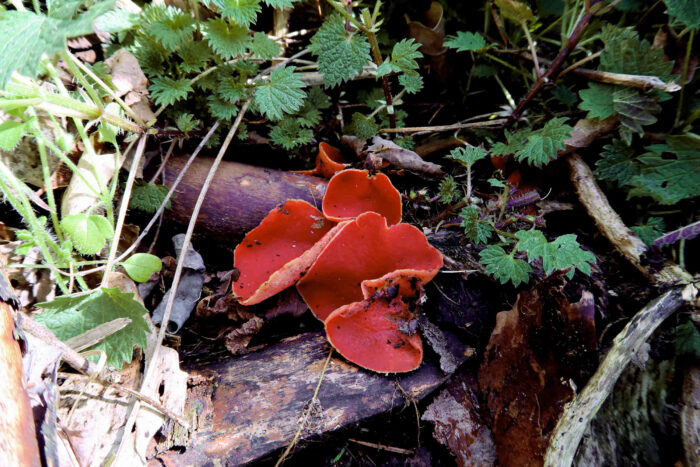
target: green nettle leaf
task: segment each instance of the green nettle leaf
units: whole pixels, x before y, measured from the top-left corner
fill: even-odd
[[[455,48],[458,52],[465,51],[480,52],[486,50],[488,47],[486,42],[483,36],[477,32],[458,31],[456,36],[449,36],[444,45],[450,48]]]
[[[160,77],[158,78],[153,78],[149,90],[156,104],[160,106],[165,106],[170,105],[178,101],[186,98],[188,93],[193,90],[190,80],[186,78],[174,79],[167,77]]]
[[[470,168],[474,163],[486,157],[489,154],[481,147],[467,146],[465,147],[459,147],[452,150],[448,156],[458,162],[466,168]]]
[[[264,60],[268,60],[280,55],[282,49],[278,43],[268,37],[267,34],[260,32],[256,32],[253,37],[253,40],[251,46],[251,50],[254,55]]]
[[[254,23],[258,14],[261,10],[260,0],[209,0],[212,4],[216,5],[224,18],[231,20],[239,24],[247,27]]]
[[[207,107],[212,116],[221,120],[229,120],[233,118],[237,115],[239,110],[238,106],[220,97],[218,93],[207,96]]]
[[[518,259],[507,253],[499,246],[491,245],[480,252],[480,262],[485,268],[485,272],[492,275],[503,284],[509,281],[516,287],[522,283],[527,283],[529,280],[529,275],[531,268],[525,261]]]
[[[274,8],[289,8],[293,7],[294,3],[301,1],[299,0],[263,0],[266,4]]]
[[[160,17],[149,25],[148,31],[154,38],[160,44],[167,49],[174,50],[187,42],[192,40],[192,34],[196,29],[195,19],[188,14],[175,7],[167,6],[159,16]]]
[[[379,127],[374,119],[375,118],[370,118],[356,111],[352,116],[352,123],[344,127],[344,133],[354,135],[361,139],[367,140],[373,137],[377,134]]]
[[[294,71],[295,67],[288,66],[276,69],[270,75],[270,80],[257,88],[255,94],[255,102],[261,112],[266,116],[272,120],[279,120],[286,114],[290,114],[295,112],[301,108],[306,94],[303,90],[305,85]]]
[[[394,45],[389,63],[394,72],[400,72],[408,74],[416,74],[418,67],[417,59],[422,58],[422,53],[418,51],[421,45],[421,44],[415,42],[414,39],[404,39]]]
[[[7,121],[0,123],[0,149],[7,151],[10,151],[15,148],[26,132],[27,126],[25,122]]]
[[[181,69],[187,73],[198,72],[202,71],[213,56],[213,54],[207,42],[199,40],[201,41],[189,41],[182,45],[178,50],[178,55],[182,58]]]
[[[486,244],[493,234],[493,228],[489,223],[479,220],[479,212],[477,208],[469,206],[462,209],[459,215],[462,219],[461,225],[464,229],[466,237],[473,243],[478,244]]]
[[[600,57],[600,71],[639,75],[656,76],[665,81],[670,79],[674,62],[666,60],[663,48],[654,49],[648,41],[640,41],[637,33],[629,29],[624,29],[605,24],[601,32],[601,38],[605,44],[605,48]]]
[[[101,288],[86,294],[61,296],[50,302],[40,303],[35,306],[46,310],[34,318],[39,322],[43,324],[61,340],[66,341],[105,323],[121,318],[128,318],[132,321],[124,328],[106,337],[90,349],[106,351],[107,356],[107,363],[120,370],[124,362],[132,361],[134,344],[144,349],[147,344],[147,336],[150,331],[144,316],[149,313],[144,306],[134,299],[133,293],[124,293],[115,288]]]
[[[525,160],[530,164],[538,167],[547,163],[556,158],[558,150],[565,148],[565,140],[569,137],[572,127],[566,124],[566,118],[553,118],[547,122],[543,128],[533,131],[527,133],[527,139],[523,148],[519,149],[515,152],[515,159],[519,161]]]
[[[601,180],[610,180],[614,181],[620,186],[627,184],[631,178],[639,173],[639,167],[635,160],[635,151],[618,139],[614,139],[612,144],[604,146],[600,156],[602,157],[596,163],[596,175]]]
[[[362,72],[364,66],[370,62],[370,47],[367,38],[358,33],[347,33],[345,29],[345,21],[341,15],[335,14],[327,19],[312,39],[308,49],[318,57],[319,71],[323,74],[325,86],[333,87],[352,78]]]
[[[579,94],[582,100],[578,107],[589,112],[585,117],[591,119],[596,118],[603,120],[616,114],[613,102],[613,94],[615,90],[615,86],[590,82],[587,89],[579,90]]]
[[[664,234],[666,226],[662,218],[656,217],[652,217],[648,219],[647,224],[629,227],[647,246],[651,246],[657,238]]]
[[[399,83],[405,88],[406,92],[410,94],[414,94],[420,91],[423,87],[424,82],[422,77],[418,74],[411,75],[407,74],[401,74],[398,78]]]
[[[666,136],[666,144],[656,145],[645,148],[650,151],[640,156],[636,159],[641,165],[639,175],[634,176],[628,183],[633,187],[629,192],[629,197],[642,196],[649,196],[661,204],[666,205],[675,204],[682,200],[700,196],[700,136],[690,133],[684,135]]]
[[[449,175],[442,179],[439,185],[439,193],[440,201],[445,204],[449,204],[457,200],[461,197],[461,193],[459,191],[457,183],[451,175]]]
[[[145,253],[137,253],[130,256],[127,260],[122,263],[122,266],[131,279],[137,282],[144,282],[148,281],[153,273],[159,272],[162,268],[162,263],[161,259],[154,255]]]
[[[0,89],[4,89],[8,80],[14,71],[31,78],[35,77],[38,71],[42,55],[51,56],[64,50],[66,46],[66,39],[92,33],[95,19],[110,10],[114,4],[114,0],[107,0],[93,4],[87,11],[76,15],[80,2],[71,4],[71,8],[62,10],[56,9],[50,15],[37,14],[28,10],[23,11],[9,10],[0,11],[0,31],[2,31],[3,39],[0,45]]]
[[[195,118],[192,114],[186,113],[181,113],[176,119],[177,128],[186,133],[195,129],[201,122],[200,120]]]
[[[290,150],[309,143],[313,140],[313,132],[309,129],[304,127],[300,124],[299,120],[292,117],[285,117],[271,130],[269,135],[272,143],[281,146],[285,149]]]
[[[544,271],[548,275],[556,270],[575,268],[589,276],[591,271],[590,263],[596,263],[595,257],[591,252],[581,249],[574,234],[568,234],[557,237],[554,241],[548,242],[542,231],[534,230],[522,230],[515,233],[518,240],[517,249],[528,253],[528,261],[532,262],[538,258],[542,258]],[[566,274],[569,278],[573,277],[574,269],[572,269]]]
[[[696,0],[664,0],[668,8],[667,12],[672,18],[690,28],[696,29],[700,29],[700,3]]]
[[[529,6],[516,0],[497,0],[495,2],[503,16],[508,19],[517,23],[525,21],[532,21],[536,19]]]
[[[621,87],[613,93],[613,105],[621,124],[628,128],[632,132],[642,135],[644,134],[643,125],[650,125],[656,122],[657,118],[651,114],[661,112],[661,107],[653,96],[644,94],[640,91],[632,88]]]
[[[96,215],[80,214],[75,214],[63,218],[60,223],[62,228],[70,237],[76,250],[80,253],[86,255],[93,255],[99,253],[105,245],[107,239],[111,238],[114,232],[112,227],[108,220],[104,217]]]
[[[133,28],[139,21],[140,15],[122,8],[116,8],[97,18],[95,23],[98,29],[110,33],[117,33]]]
[[[169,190],[166,186],[146,183],[142,183],[133,187],[129,203],[129,208],[137,209],[149,213],[155,213],[162,203]],[[169,200],[165,207],[168,209],[172,206]]]
[[[203,26],[203,32],[213,51],[223,59],[228,60],[240,55],[244,54],[251,41],[248,27],[235,24],[228,24],[222,17],[208,20]]]

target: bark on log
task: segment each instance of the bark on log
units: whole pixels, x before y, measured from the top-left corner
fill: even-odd
[[[207,381],[191,388],[186,413],[197,417],[199,424],[185,452],[169,451],[158,456],[158,460],[167,466],[212,464],[239,465],[252,461],[288,444],[297,432],[300,416],[311,400],[329,352],[330,347],[322,333],[308,333],[281,342],[264,350],[199,369],[189,369],[193,381]],[[406,396],[416,400],[423,398],[448,378],[432,363],[426,362],[415,372],[397,377],[368,372],[346,362],[335,353],[326,370],[318,395],[319,404],[312,406],[310,418],[301,434],[302,439],[336,429],[404,404]]]
[[[301,199],[309,202],[319,208],[328,181],[320,178],[276,170],[257,167],[224,160],[219,167],[208,192],[197,221],[197,231],[207,234],[211,238],[227,241],[233,241],[253,228],[277,205],[289,199]],[[189,220],[198,195],[213,160],[201,156],[195,160],[176,190],[171,209],[167,211],[167,218],[176,222],[186,224]],[[175,155],[168,161],[163,172],[166,186],[171,186],[187,159],[184,155]]]
[[[14,335],[15,325],[13,317],[16,302],[13,297],[11,286],[4,273],[0,270],[0,465],[7,466],[41,466],[33,416],[24,384],[22,357],[19,345]]]

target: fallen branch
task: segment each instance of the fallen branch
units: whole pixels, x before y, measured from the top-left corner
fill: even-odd
[[[642,346],[660,324],[684,304],[683,292],[678,288],[674,288],[652,302],[637,313],[618,336],[614,339],[612,347],[599,367],[584,389],[566,406],[551,436],[545,458],[545,467],[568,467],[572,465],[579,444],[588,426],[614,387],[616,382],[627,365],[638,353]],[[694,286],[688,285],[687,287],[698,293]]]

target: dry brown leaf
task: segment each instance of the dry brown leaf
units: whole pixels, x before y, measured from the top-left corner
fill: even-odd
[[[376,136],[372,140],[372,145],[367,148],[368,152],[381,158],[398,168],[439,176],[444,175],[441,166],[430,162],[424,161],[419,155],[412,151],[401,147],[389,140]]]

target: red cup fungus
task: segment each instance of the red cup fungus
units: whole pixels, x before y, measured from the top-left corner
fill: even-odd
[[[240,274],[233,285],[233,292],[243,305],[253,305],[296,283],[300,294],[317,318],[324,321],[329,342],[348,360],[366,369],[387,373],[412,371],[419,366],[423,358],[422,341],[416,330],[416,314],[423,292],[423,285],[431,280],[442,266],[442,257],[439,251],[430,245],[419,228],[401,222],[401,196],[384,174],[370,176],[367,171],[349,169],[337,173],[330,181],[322,203],[323,213],[304,201],[291,200],[272,210],[259,226],[248,233],[234,251],[234,264]]]
[[[331,178],[336,173],[343,170],[347,167],[345,160],[339,150],[325,142],[319,143],[319,151],[316,159],[315,168],[311,170],[298,171],[298,173],[308,175],[318,176],[326,178]]]

